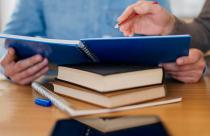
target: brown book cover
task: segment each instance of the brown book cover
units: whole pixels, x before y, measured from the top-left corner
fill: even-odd
[[[137,103],[132,105],[124,106],[116,108],[104,108],[100,106],[95,105],[82,101],[77,100],[70,97],[69,97],[58,95],[55,92],[54,94],[53,88],[51,85],[47,85],[43,86],[43,85],[37,82],[33,82],[32,84],[32,88],[35,90],[34,95],[38,95],[36,92],[49,99],[50,99],[55,106],[59,109],[65,112],[72,117],[84,116],[97,114],[104,114],[109,113],[126,111],[131,110],[139,109],[149,107],[158,106],[168,104],[176,103],[182,101],[182,97],[176,96],[167,93],[166,97],[149,101],[141,103]]]
[[[110,108],[123,106],[141,102],[143,102],[160,98],[165,97],[166,93],[164,85],[160,85],[145,87],[129,89],[122,90],[114,92],[104,93],[97,92],[97,91],[86,88],[79,86],[67,83],[65,82],[58,81],[54,82],[51,83],[54,87],[54,92],[61,95],[68,96],[72,98],[76,99],[90,103],[104,107]]]

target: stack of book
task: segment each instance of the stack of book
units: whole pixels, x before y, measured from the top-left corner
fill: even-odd
[[[189,55],[189,47],[191,39],[191,36],[187,35],[152,36],[128,37],[98,38],[89,38],[78,40],[71,40],[49,39],[37,37],[32,37],[4,34],[0,34],[0,40],[2,43],[6,43],[6,47],[14,48],[18,59],[20,60],[28,58],[38,54],[42,55],[44,57],[48,58],[49,62],[59,66],[57,80],[51,84],[53,84],[55,93],[66,96],[86,102],[111,109],[114,108],[148,101],[161,98],[166,96],[166,91],[163,84],[164,73],[162,68],[156,67],[144,67],[147,66],[157,66],[161,63],[175,62],[178,57]],[[49,98],[52,99],[52,97],[44,95]],[[151,104],[156,105],[161,103]]]
[[[96,105],[108,108],[112,108],[144,102],[164,97],[166,96],[166,91],[163,84],[164,73],[162,68],[154,67],[143,67],[136,65],[111,64],[95,64],[89,64],[71,65],[59,66],[57,80],[51,84],[53,84],[55,93],[66,96]]]

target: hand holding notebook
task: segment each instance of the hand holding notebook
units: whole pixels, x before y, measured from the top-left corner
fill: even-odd
[[[47,72],[48,68],[47,66],[48,62],[44,57],[48,58],[49,61],[58,65],[65,64],[70,64],[93,63],[97,62],[104,63],[108,62],[115,63],[133,64],[134,63],[138,65],[149,66],[156,66],[160,63],[171,62],[175,62],[176,58],[182,56],[188,55],[188,50],[191,37],[189,35],[171,36],[154,36],[142,37],[124,38],[126,37],[108,38],[109,39],[102,38],[84,39],[79,41],[65,40],[59,40],[42,38],[21,36],[14,35],[0,34],[1,43],[8,41],[7,46],[15,49],[15,53],[13,52],[13,56],[17,55],[17,60],[12,60],[13,66],[8,66],[8,63],[3,66],[6,72],[10,71],[10,73],[3,73],[15,82],[19,84],[28,84],[35,79]],[[22,68],[18,65],[21,64],[24,68],[18,71],[15,67]],[[12,57],[7,56],[3,60],[11,60]],[[29,64],[33,67],[28,67],[24,64]],[[35,57],[36,54],[40,54]],[[7,65],[7,70],[6,67],[4,66]]]

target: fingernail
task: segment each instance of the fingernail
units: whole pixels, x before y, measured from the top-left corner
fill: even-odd
[[[178,65],[182,65],[184,62],[184,60],[182,59],[178,59],[177,62]]]
[[[36,59],[39,61],[40,60],[42,60],[42,56],[40,55],[36,55]]]
[[[154,0],[153,4],[159,4],[159,2],[155,1]]]
[[[48,63],[48,59],[45,58],[44,60],[44,64],[45,62],[47,64]]]

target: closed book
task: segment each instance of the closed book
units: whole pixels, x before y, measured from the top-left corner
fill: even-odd
[[[58,69],[58,74],[57,78],[64,81],[86,87],[95,90],[99,92],[107,92],[119,90],[152,85],[161,84],[162,84],[164,76],[164,73],[162,68],[156,67],[144,67],[137,65],[114,64],[113,64],[82,64],[78,65],[73,65],[59,66]]]
[[[68,96],[72,98],[76,99],[93,104],[108,108],[111,108],[123,106],[138,103],[143,102],[160,98],[166,96],[166,92],[164,86],[164,85],[153,86],[140,88],[130,89],[126,90],[122,90],[114,92],[104,93],[97,92],[93,90],[86,88],[59,81],[52,83],[54,87],[54,92],[55,92],[61,95]]]
[[[167,130],[164,125],[158,117],[154,116],[134,116],[132,117],[118,117],[107,119],[106,118],[102,119],[101,118],[83,119],[61,120],[57,121],[51,134],[53,136],[61,136],[59,135],[66,136],[70,136],[68,135],[75,136],[168,136],[169,134]]]
[[[187,56],[189,52],[189,47],[191,39],[191,36],[187,35],[180,35],[158,36],[151,36],[129,37],[122,37],[100,38],[92,38],[76,40],[68,40],[52,39],[36,37],[31,37],[14,35],[4,34],[0,34],[0,40],[4,41],[5,39],[7,47],[11,47],[15,49],[18,59],[24,59],[32,56],[36,54],[40,54],[48,59],[52,63],[59,65],[68,64],[77,64],[90,62],[92,63],[96,62],[105,63],[124,63],[144,65],[151,66],[156,66],[161,63],[171,62],[175,62],[177,58],[183,56]]]
[[[71,117],[75,117],[91,115],[99,115],[108,113],[121,112],[125,112],[131,110],[141,110],[142,108],[158,106],[169,104],[177,103],[182,101],[182,97],[176,95],[175,96],[173,92],[167,92],[167,93],[166,97],[165,97],[142,103],[139,103],[131,105],[115,108],[106,108],[75,99],[71,98],[72,97],[58,95],[53,91],[53,87],[52,84],[48,84],[44,86],[39,83],[33,81],[32,86],[35,91],[34,93],[35,97],[37,94],[36,91],[37,92],[44,96],[52,101],[52,102],[57,108],[66,113]],[[178,105],[180,104],[175,104]]]
[[[93,128],[97,129],[97,130],[102,132],[105,133],[117,131],[125,129],[143,126],[151,124],[154,124],[160,122],[160,119],[156,116],[142,116],[144,115],[138,116],[134,116],[135,115],[131,116],[119,116],[99,118],[77,118],[76,120]]]

